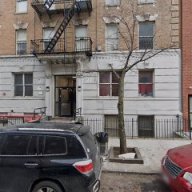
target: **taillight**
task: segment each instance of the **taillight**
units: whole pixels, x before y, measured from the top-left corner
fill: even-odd
[[[93,171],[93,165],[92,160],[87,160],[83,161],[80,161],[73,164],[73,165],[80,173],[84,174],[88,174]]]

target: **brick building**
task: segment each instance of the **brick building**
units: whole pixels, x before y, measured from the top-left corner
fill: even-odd
[[[129,23],[135,21],[135,28],[133,37],[134,54],[132,60],[147,50],[158,50],[166,47],[166,50],[146,62],[142,62],[126,74],[125,82],[125,117],[152,122],[156,119],[171,118],[176,118],[181,114],[180,95],[181,97],[180,84],[180,7],[179,0],[155,0],[131,0],[128,4],[126,0],[78,0],[74,1],[66,0],[56,0],[50,1],[38,0],[12,0],[8,1],[2,0],[0,8],[0,112],[31,113],[36,107],[47,107],[47,116],[71,116],[79,109],[83,118],[98,118],[109,121],[113,124],[113,120],[117,118],[117,99],[118,81],[113,74],[113,70],[120,71],[127,55],[127,41],[131,42],[129,38],[125,40],[122,34],[127,34],[129,29],[123,25],[123,18]],[[150,136],[155,134],[153,125],[149,131]],[[139,127],[134,130],[139,134]]]
[[[182,106],[183,116],[186,120],[190,120],[191,123],[192,113],[192,70],[191,63],[192,57],[191,53],[192,47],[192,40],[191,36],[192,30],[192,26],[188,24],[191,23],[192,17],[191,19],[192,2],[190,1],[183,0],[182,3],[182,15],[181,19],[182,23],[182,44],[181,48],[182,52]]]

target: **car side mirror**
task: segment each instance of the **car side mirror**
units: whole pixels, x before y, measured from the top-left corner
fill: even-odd
[[[107,143],[108,141],[108,133],[104,132],[98,132],[95,134],[96,140],[100,143]]]

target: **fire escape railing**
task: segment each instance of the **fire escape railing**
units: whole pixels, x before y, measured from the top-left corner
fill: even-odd
[[[80,12],[80,9],[78,7],[78,3],[74,3],[70,9],[65,11],[64,16],[64,18],[54,35],[52,39],[50,41],[45,50],[45,53],[51,53],[57,42],[66,28],[72,18],[75,14],[76,12]]]
[[[65,40],[64,38],[60,38],[57,42],[54,48],[51,53],[53,54],[64,53],[62,52],[69,53],[85,53],[90,56],[91,56],[92,52],[92,41],[90,37],[83,37],[79,38],[75,38],[74,44],[72,46],[72,44],[65,46]],[[45,52],[46,46],[50,40],[48,39],[39,39],[35,40],[31,40],[31,45],[32,45],[31,49],[33,54],[48,54],[46,53]]]
[[[56,30],[52,38],[48,39],[43,39],[33,40],[31,41],[32,47],[32,53],[35,55],[44,53],[45,54],[67,52],[83,52],[90,53],[87,55],[91,55],[92,43],[91,39],[89,37],[85,37],[77,39],[75,39],[75,44],[74,48],[70,51],[66,50],[66,46],[65,39],[61,39],[63,32],[64,32],[73,16],[77,13],[78,15],[82,10],[82,12],[86,9],[86,7],[89,14],[92,9],[92,5],[91,0],[70,0],[66,2],[73,2],[71,6],[67,8],[66,6],[64,9],[64,18],[58,22],[56,26]],[[53,3],[57,1],[62,1],[60,0],[45,0],[43,6],[45,10],[49,11]],[[38,1],[37,0],[33,0],[32,4],[33,3]],[[43,0],[39,0],[38,2],[41,1]]]

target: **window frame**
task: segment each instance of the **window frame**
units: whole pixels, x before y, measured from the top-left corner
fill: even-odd
[[[28,11],[28,1],[26,0],[16,0],[15,10],[16,14],[21,14],[29,12]],[[25,10],[21,11],[17,8],[19,8],[19,3],[22,3],[20,2],[24,2],[27,4],[23,6],[25,6]]]
[[[42,153],[41,155],[44,156],[67,156],[68,152],[68,147],[67,138],[65,136],[55,135],[45,135],[43,138],[43,144],[42,148],[43,146]],[[54,153],[50,154],[45,154],[46,140],[47,137],[54,137],[61,138],[65,140],[66,152],[64,153],[56,153],[52,154]]]
[[[113,79],[113,73],[115,72],[109,71],[100,71],[99,74],[99,97],[118,97],[118,93],[117,95],[113,95],[113,85],[119,85],[119,82],[116,83],[116,81],[114,84]],[[101,89],[100,85],[109,85],[109,95],[101,95],[101,93],[100,89]],[[105,83],[101,83],[100,81],[101,73],[108,73],[109,75],[109,82]],[[120,76],[120,71],[116,71]]]
[[[155,21],[142,21],[144,22],[139,22],[139,49],[142,50],[150,49],[154,49],[154,33],[155,25]],[[141,24],[146,24],[147,27],[147,24],[150,24],[148,23],[152,24],[152,36],[150,35],[140,35]],[[141,40],[144,39],[152,39],[151,41],[145,40],[147,42],[151,42],[146,46],[147,45],[140,43],[142,42]]]
[[[26,55],[27,53],[27,30],[25,29],[19,29],[17,30],[16,31],[16,55]],[[26,40],[18,40],[18,36],[19,32],[25,32]],[[23,50],[19,48],[20,43],[21,44],[25,44],[25,49],[23,49]]]
[[[115,51],[119,50],[119,39],[120,39],[118,31],[119,27],[119,24],[117,23],[108,23],[107,25],[106,23],[105,30],[105,48],[106,52]],[[117,31],[117,33],[116,37],[109,37],[108,34],[108,27],[112,27],[110,26],[115,26]],[[111,46],[110,47],[110,43],[108,42],[112,41],[113,42]],[[113,43],[116,42],[116,44]]]
[[[43,49],[45,50],[50,42],[54,35],[54,27],[44,27],[43,30]],[[47,34],[49,30],[49,34],[48,36]],[[46,36],[50,37],[48,38],[46,38]]]
[[[138,4],[151,4],[155,3],[155,0],[138,0]]]
[[[144,97],[154,97],[154,70],[139,70],[138,77],[138,92],[139,96]],[[143,82],[140,82],[140,74],[145,72],[147,73],[151,73],[151,76],[152,82],[145,82],[147,83]],[[152,85],[152,89],[151,96],[149,93],[145,94],[142,94],[140,90],[140,86],[143,85]]]
[[[121,0],[105,0],[105,6],[110,7],[116,7],[120,6],[121,2]],[[113,1],[115,3],[110,3],[110,1]]]
[[[33,89],[34,91],[33,86],[33,73],[31,72],[27,73],[14,73],[14,96],[17,97],[32,97],[33,95]],[[32,84],[28,84],[28,82],[26,85],[25,80],[25,75],[28,75],[26,74],[31,75],[32,75]],[[31,86],[32,88],[32,95],[28,96],[27,94],[26,96],[26,90],[25,92],[26,88],[25,87],[27,86]],[[22,86],[22,95],[16,95],[16,88],[18,85],[19,87]],[[16,84],[16,75],[22,75],[22,82],[21,84],[19,83]]]
[[[20,133],[8,133],[2,134],[3,136],[3,142],[0,149],[0,157],[34,157],[38,156],[38,136],[33,134],[29,135],[30,134]],[[6,142],[8,136],[28,136],[30,137],[28,143],[26,150],[26,154],[11,154],[13,155],[9,154],[2,154],[2,151],[4,147],[5,143],[5,140]],[[32,138],[35,137],[36,137],[36,154],[29,154],[29,148],[31,144]]]

